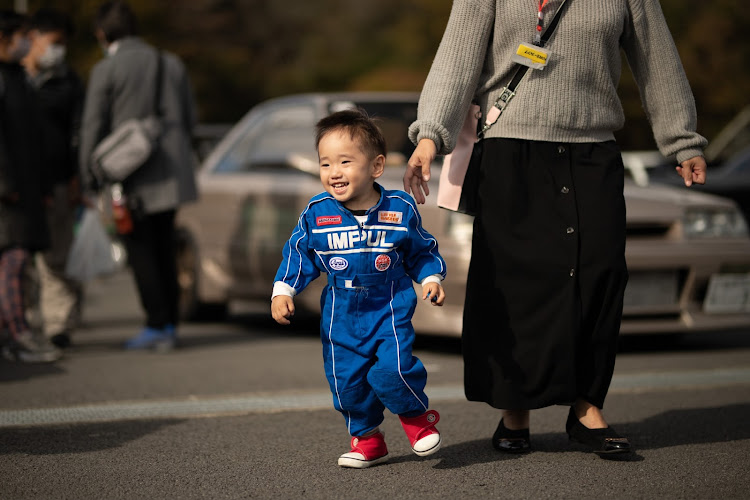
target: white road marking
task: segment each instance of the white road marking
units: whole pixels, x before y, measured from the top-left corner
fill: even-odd
[[[24,409],[0,411],[0,428],[5,427],[64,424],[139,419],[222,416],[252,413],[316,410],[332,408],[332,395],[328,392],[289,394],[275,395],[257,394],[202,398],[192,397],[178,400],[130,401],[82,405],[65,407]],[[729,369],[629,374],[615,375],[609,393],[619,393],[702,388],[741,384],[750,384],[750,368],[733,368]],[[464,388],[459,385],[431,386],[427,385],[427,393],[431,401],[455,402],[464,400]]]

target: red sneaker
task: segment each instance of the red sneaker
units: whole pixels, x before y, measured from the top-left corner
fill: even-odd
[[[416,417],[410,418],[399,416],[400,421],[409,440],[412,446],[412,451],[420,456],[426,456],[436,452],[440,448],[441,442],[440,432],[435,428],[435,424],[439,421],[439,413],[434,410],[430,410]]]
[[[384,434],[379,431],[371,435],[364,437],[352,437],[351,442],[351,451],[340,456],[338,460],[338,465],[342,467],[359,468],[366,468],[387,461],[388,457],[388,452],[384,438]]]

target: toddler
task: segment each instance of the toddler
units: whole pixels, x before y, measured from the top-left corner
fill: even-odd
[[[387,461],[388,453],[383,434],[379,429],[386,408],[398,416],[414,452],[423,457],[439,450],[441,438],[435,426],[439,419],[438,412],[428,409],[428,399],[424,391],[427,374],[422,362],[411,353],[415,335],[411,322],[417,299],[411,280],[422,283],[422,300],[430,299],[433,305],[442,306],[446,297],[441,282],[445,277],[446,267],[435,238],[424,230],[414,200],[404,192],[387,190],[374,181],[385,171],[386,141],[373,120],[360,110],[344,110],[318,121],[316,140],[320,166],[320,178],[325,191],[310,200],[283,251],[283,260],[276,274],[271,305],[273,318],[280,324],[288,324],[295,311],[293,297],[323,272],[329,281],[321,296],[321,332],[325,371],[333,396],[334,406],[344,416],[351,439],[351,451],[340,456],[337,463],[342,467],[363,468]]]

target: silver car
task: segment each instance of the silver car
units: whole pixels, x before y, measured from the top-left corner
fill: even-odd
[[[178,215],[179,241],[178,258],[182,315],[187,318],[224,312],[230,302],[254,302],[269,306],[274,276],[281,259],[281,250],[309,199],[323,190],[318,175],[318,164],[314,144],[314,123],[332,112],[354,106],[362,107],[378,119],[389,146],[386,172],[379,180],[386,188],[401,189],[405,164],[414,148],[407,138],[407,127],[416,117],[418,93],[323,93],[294,95],[265,101],[252,109],[237,123],[204,161],[198,174],[200,201],[182,208]],[[627,181],[625,190],[628,229],[626,255],[630,273],[622,325],[622,333],[659,333],[750,327],[750,239],[745,221],[731,200],[668,187],[640,186]],[[448,267],[445,307],[436,308],[420,301],[414,316],[414,326],[419,332],[460,337],[465,286],[470,254],[473,218],[436,207],[434,191],[420,210],[425,228],[435,235]],[[320,278],[296,298],[296,307],[316,314],[324,281]],[[439,179],[439,163],[433,170],[433,179]]]

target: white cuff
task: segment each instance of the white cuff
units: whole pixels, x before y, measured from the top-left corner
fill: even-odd
[[[272,295],[272,299],[277,296],[282,295],[293,297],[296,295],[296,291],[294,288],[282,281],[278,281],[274,283]]]
[[[422,287],[428,283],[441,283],[443,277],[439,274],[435,274],[425,277],[421,282]]]

